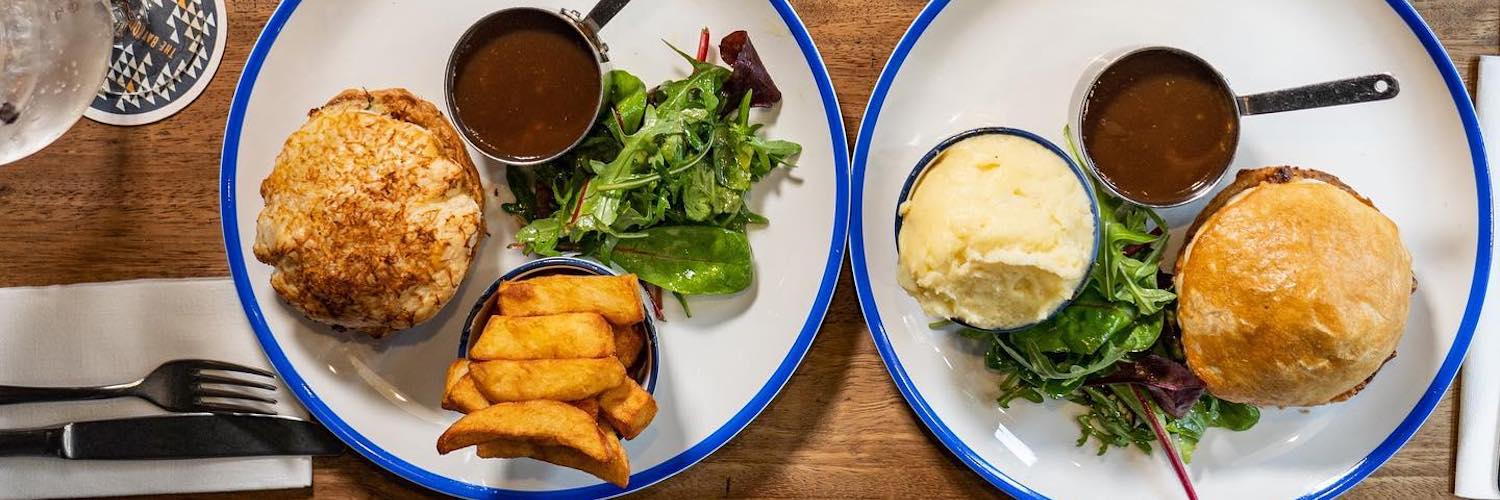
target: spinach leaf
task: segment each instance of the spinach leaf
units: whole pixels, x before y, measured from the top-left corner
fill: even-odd
[[[1197,444],[1208,429],[1214,427],[1220,416],[1222,410],[1221,401],[1211,396],[1205,396],[1198,401],[1185,416],[1174,418],[1169,418],[1165,427],[1172,436],[1181,456],[1185,462],[1190,462]]]
[[[1163,330],[1164,320],[1164,311],[1159,311],[1148,316],[1137,318],[1128,329],[1122,330],[1124,336],[1118,343],[1121,349],[1133,353],[1148,350],[1154,345]]]
[[[1234,431],[1244,431],[1254,426],[1260,418],[1259,408],[1252,405],[1219,400],[1208,395],[1205,399],[1212,399],[1219,405],[1217,418],[1211,422],[1211,426],[1224,428]]]
[[[619,240],[611,254],[613,261],[642,279],[673,292],[687,294],[725,294],[738,292],[748,287],[754,277],[749,241],[744,233],[711,226],[660,226],[640,231],[640,237]]]
[[[644,117],[647,103],[647,95],[645,87],[641,80],[628,72],[620,70],[613,70],[606,74],[605,81],[609,97],[607,101],[611,104],[611,109],[617,117],[618,124],[624,134],[631,134],[638,130]]]
[[[1012,334],[1012,341],[1018,345],[1029,345],[1038,351],[1054,353],[1065,352],[1080,355],[1091,355],[1108,342],[1110,338],[1132,324],[1136,314],[1133,308],[1127,304],[1110,303],[1096,292],[1086,291],[1067,307],[1039,325]]]
[[[1251,405],[1224,401],[1206,393],[1184,416],[1177,418],[1169,418],[1166,427],[1184,460],[1190,462],[1196,445],[1208,429],[1217,427],[1237,431],[1247,430],[1259,420],[1259,409]]]

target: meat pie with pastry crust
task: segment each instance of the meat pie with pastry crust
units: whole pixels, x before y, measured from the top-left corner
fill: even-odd
[[[1394,223],[1365,198],[1330,174],[1292,167],[1271,167],[1240,172],[1236,180],[1210,203],[1189,230],[1187,244],[1179,256],[1174,277],[1179,296],[1178,317],[1188,366],[1207,384],[1209,392],[1225,400],[1258,405],[1309,406],[1344,400],[1355,394],[1394,354],[1405,327],[1414,286],[1411,258]]]

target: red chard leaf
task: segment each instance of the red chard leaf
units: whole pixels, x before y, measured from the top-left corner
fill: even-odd
[[[720,55],[722,60],[731,67],[732,73],[724,88],[728,98],[727,102],[730,109],[737,106],[747,92],[751,93],[751,107],[769,107],[780,101],[782,96],[758,55],[746,31],[741,30],[730,33],[720,41]]]
[[[1182,418],[1201,397],[1206,390],[1206,385],[1183,364],[1155,354],[1149,353],[1134,361],[1118,363],[1114,372],[1109,375],[1090,380],[1086,385],[1102,385],[1124,383],[1141,385],[1148,389],[1154,399],[1162,409],[1176,418]]]

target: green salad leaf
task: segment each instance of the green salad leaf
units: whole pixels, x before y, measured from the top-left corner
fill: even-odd
[[[614,262],[636,273],[641,279],[676,293],[693,295],[730,293],[747,288],[753,277],[751,250],[746,233],[713,226],[660,226],[641,231],[642,237],[619,240],[610,254]]]
[[[1252,405],[1225,401],[1205,394],[1194,406],[1187,415],[1181,418],[1169,418],[1166,427],[1173,438],[1173,442],[1186,462],[1190,460],[1198,442],[1208,429],[1217,427],[1237,431],[1247,430],[1259,421],[1259,409]]]
[[[1144,314],[1155,314],[1177,298],[1175,294],[1157,286],[1161,258],[1168,241],[1167,226],[1164,220],[1152,210],[1131,203],[1109,194],[1098,182],[1091,178],[1099,203],[1099,219],[1102,235],[1096,263],[1091,272],[1090,286],[1111,300],[1131,304]],[[1070,135],[1068,142],[1071,153],[1077,159],[1080,155]],[[1129,252],[1128,250],[1142,248],[1146,251]]]
[[[516,199],[502,208],[526,222],[515,239],[526,253],[551,256],[574,252],[618,265],[646,281],[681,295],[734,293],[747,288],[754,278],[746,227],[769,222],[751,210],[746,201],[748,190],[779,167],[790,167],[802,148],[797,143],[763,138],[763,124],[750,122],[751,92],[730,98],[724,87],[736,70],[695,59],[672,48],[687,61],[692,73],[648,89],[638,77],[619,69],[605,75],[606,104],[590,134],[573,150],[557,160],[534,167],[510,167],[505,177]]]

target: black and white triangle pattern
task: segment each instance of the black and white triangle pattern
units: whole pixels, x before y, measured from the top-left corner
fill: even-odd
[[[136,114],[157,110],[185,94],[205,72],[217,37],[221,36],[217,20],[217,7],[214,0],[130,0],[131,6],[144,12],[148,26],[143,30],[127,29],[126,42],[116,45],[108,74],[93,104],[94,108],[117,114]]]

